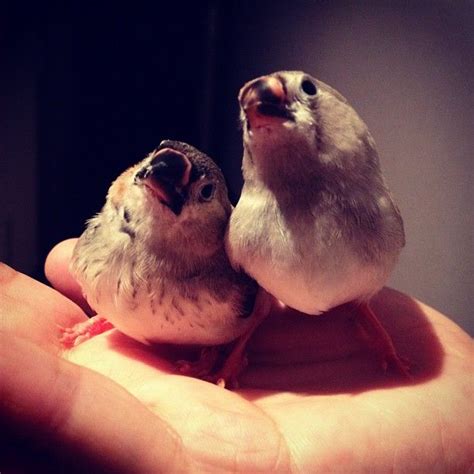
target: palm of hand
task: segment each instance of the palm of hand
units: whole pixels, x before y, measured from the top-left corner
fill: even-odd
[[[203,469],[247,471],[270,470],[311,472],[333,470],[427,470],[441,464],[449,470],[466,469],[472,460],[473,450],[470,434],[472,427],[469,412],[472,395],[472,341],[450,321],[429,308],[391,290],[385,290],[374,300],[374,306],[403,356],[408,357],[413,365],[414,381],[402,380],[392,373],[385,374],[356,340],[351,316],[339,310],[320,318],[303,317],[284,309],[278,310],[259,328],[250,346],[250,365],[242,378],[242,389],[232,392],[205,382],[173,373],[174,348],[148,348],[114,331],[99,335],[62,355],[74,363],[95,371],[81,370],[78,376],[76,365],[70,365],[72,390],[62,393],[61,422],[54,432],[63,434],[79,420],[82,424],[100,424],[99,434],[95,433],[93,452],[112,457],[115,467],[133,462],[137,470],[159,465],[168,470]],[[16,306],[21,314],[13,331],[53,356],[60,350],[56,325],[72,325],[83,317],[75,304],[49,289],[18,275],[2,287],[12,303],[29,293],[28,309],[37,311],[31,318],[23,307]],[[51,401],[46,406],[57,424]],[[36,400],[36,410],[44,405]]]

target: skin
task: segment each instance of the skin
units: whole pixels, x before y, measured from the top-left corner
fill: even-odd
[[[409,297],[385,288],[372,302],[401,354],[411,359],[413,377],[411,381],[383,371],[357,340],[354,316],[342,308],[323,316],[308,318],[278,306],[253,336],[250,347],[251,365],[241,380],[243,388],[232,392],[196,379],[172,374],[173,361],[184,353],[178,348],[148,348],[112,330],[96,337],[67,352],[60,348],[58,325],[69,326],[86,318],[81,309],[62,294],[4,266],[0,266],[0,328],[9,343],[0,345],[0,419],[8,425],[3,440],[2,471],[8,467],[24,467],[30,457],[41,452],[45,463],[122,470],[133,468],[135,472],[199,472],[203,471],[270,472],[469,472],[474,465],[473,420],[473,343],[470,337],[444,315]],[[66,271],[74,241],[67,241],[52,251],[46,265],[47,276],[70,298],[80,301],[77,284]]]

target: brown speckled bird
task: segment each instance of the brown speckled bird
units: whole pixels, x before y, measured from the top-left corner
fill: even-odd
[[[111,184],[104,207],[100,213],[89,221],[74,250],[71,268],[81,286],[90,306],[122,332],[144,343],[167,342],[182,344],[215,345],[229,342],[239,337],[253,325],[252,313],[258,288],[255,282],[243,273],[234,271],[230,264],[224,248],[224,235],[232,208],[228,198],[224,177],[215,163],[206,155],[186,143],[174,141],[164,141],[142,161],[126,171]],[[72,341],[82,333],[89,335],[95,331],[88,329],[71,330],[66,336]]]
[[[361,322],[385,361],[405,372],[405,365],[396,355],[392,342],[367,304],[371,297],[382,288],[393,268],[405,241],[402,219],[382,174],[374,141],[363,121],[342,95],[328,85],[301,71],[282,71],[252,80],[243,86],[239,94],[244,148],[243,164],[244,184],[241,197],[231,217],[227,237],[228,254],[235,267],[243,269],[266,290],[289,306],[311,315],[321,314],[336,306],[350,302],[356,303]]]

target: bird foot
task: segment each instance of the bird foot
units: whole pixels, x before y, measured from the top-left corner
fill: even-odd
[[[95,316],[85,321],[77,324],[70,328],[60,328],[62,334],[60,340],[60,341],[64,348],[70,349],[95,336],[114,328],[114,326],[106,318],[99,316]]]
[[[410,371],[411,367],[410,361],[407,359],[398,355],[396,352],[389,351],[381,355],[381,364],[384,371],[390,370],[398,373],[404,377],[411,380],[413,378]]]
[[[195,361],[179,360],[176,363],[176,369],[180,374],[198,378],[205,378],[214,369],[219,357],[219,348],[214,346],[215,347],[204,347],[200,353],[199,359]]]
[[[177,372],[181,374],[201,379],[215,384],[223,388],[238,388],[238,376],[247,365],[247,359],[240,349],[235,347],[230,350],[222,346],[215,346],[213,347],[206,347],[202,349],[198,360],[194,361],[180,360],[176,363]]]
[[[216,372],[205,377],[205,380],[209,381],[223,388],[234,389],[240,388],[238,378],[241,373],[248,365],[248,360],[245,354],[241,353],[238,351],[233,350],[225,360],[220,368]]]
[[[248,360],[246,354],[246,347],[249,340],[256,329],[268,315],[275,300],[264,290],[260,288],[256,301],[252,317],[254,322],[248,330],[231,344],[203,349],[200,360],[194,363],[179,361],[178,366],[179,372],[194,376],[213,383],[224,388],[234,389],[239,387],[238,378],[241,373],[248,365]],[[207,351],[211,351],[211,356]]]
[[[398,373],[406,378],[411,380],[412,376],[410,372],[410,365],[409,361],[398,354],[391,338],[367,303],[363,303],[356,307],[358,314],[357,322],[362,338],[366,340],[367,344],[374,350],[380,359],[382,368],[385,372],[389,369]]]

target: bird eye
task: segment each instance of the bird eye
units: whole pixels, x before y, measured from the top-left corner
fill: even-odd
[[[215,191],[215,185],[211,183],[210,183],[203,185],[199,192],[199,196],[201,200],[202,201],[209,201],[213,198]]]
[[[307,95],[312,96],[316,95],[317,91],[316,85],[310,80],[308,79],[304,79],[301,84],[301,88]]]

